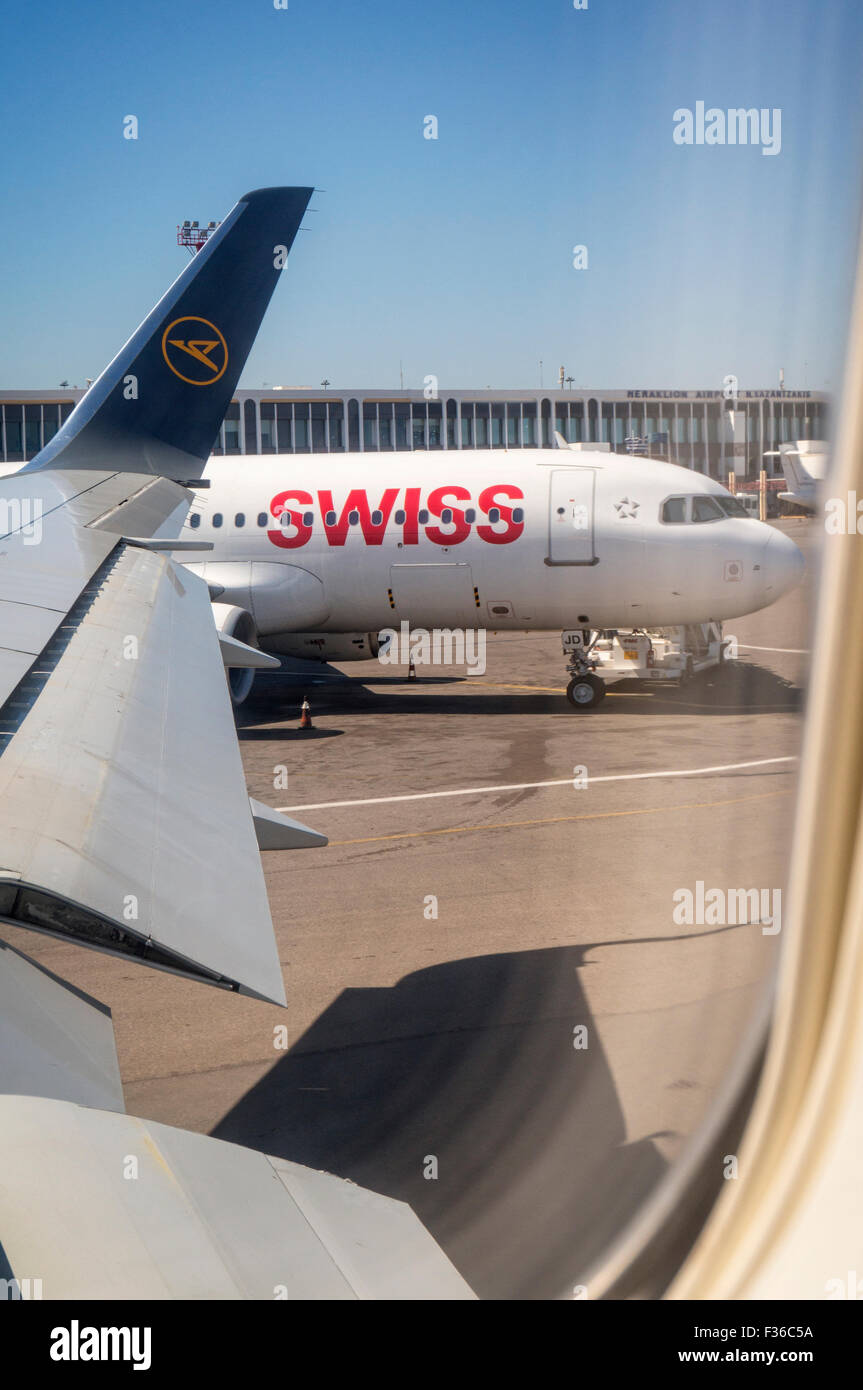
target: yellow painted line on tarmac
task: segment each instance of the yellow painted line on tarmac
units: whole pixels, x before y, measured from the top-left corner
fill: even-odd
[[[485,688],[511,689],[533,691],[541,693],[553,693],[566,694],[566,687],[545,687],[536,685],[494,682],[472,678],[471,684]],[[606,693],[606,697],[625,695],[631,698],[648,698],[650,692],[644,691],[632,691],[608,689]]]
[[[545,687],[537,685],[495,682],[488,681],[472,678],[471,684],[485,688],[511,689],[522,690],[531,690],[543,693],[565,693],[566,687]]]
[[[452,835],[512,828],[525,828],[564,822],[575,822],[614,818],[652,815],[657,813],[668,814],[675,811],[685,811],[693,809],[709,809],[793,794],[789,789],[721,800],[660,807],[593,813],[472,826],[462,826],[430,830],[423,830],[337,841],[329,840],[329,847],[348,846],[444,835]]]

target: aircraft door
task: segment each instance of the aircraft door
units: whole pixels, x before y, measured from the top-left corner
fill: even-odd
[[[595,550],[595,468],[570,467],[554,469],[550,472],[549,548],[546,565],[592,565],[598,562]]]

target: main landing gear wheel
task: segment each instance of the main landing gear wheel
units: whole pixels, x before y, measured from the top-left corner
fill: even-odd
[[[602,701],[607,691],[604,682],[597,676],[588,673],[583,675],[575,676],[569,683],[566,689],[566,696],[573,709],[584,712],[594,708]]]

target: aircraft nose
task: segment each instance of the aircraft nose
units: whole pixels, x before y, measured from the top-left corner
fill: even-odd
[[[778,598],[798,584],[802,578],[805,565],[803,554],[794,542],[780,531],[772,529],[763,550],[762,570],[765,593],[771,601]]]

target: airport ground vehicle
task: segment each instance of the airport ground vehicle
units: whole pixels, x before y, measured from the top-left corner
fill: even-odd
[[[668,628],[587,631],[571,630],[562,632],[562,643],[571,677],[567,687],[567,698],[574,709],[584,712],[596,707],[604,697],[607,686],[625,681],[643,683],[671,682],[680,686],[698,672],[721,664],[727,657],[728,642],[722,638],[722,623],[706,622]]]

